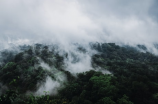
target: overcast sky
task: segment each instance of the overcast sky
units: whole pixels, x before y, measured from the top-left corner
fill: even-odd
[[[145,44],[150,45],[158,42],[158,0],[0,0],[0,42],[4,47],[6,43],[13,43],[18,44],[34,42],[47,42],[65,44],[72,43],[76,43],[101,42],[112,42],[130,44]]]

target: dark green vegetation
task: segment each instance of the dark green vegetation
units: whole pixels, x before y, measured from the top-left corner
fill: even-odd
[[[69,71],[65,71],[64,59],[66,59],[68,54],[60,55],[58,51],[55,51],[56,47],[48,48],[51,46],[46,46],[38,44],[33,47],[27,46],[21,48],[22,50],[20,53],[16,54],[12,52],[5,51],[1,52],[1,59],[0,74],[1,90],[0,103],[5,104],[158,104],[158,57],[148,52],[143,53],[139,51],[135,48],[127,46],[122,47],[118,46],[113,43],[107,43],[101,44],[98,43],[91,45],[91,48],[98,51],[98,53],[92,56],[92,65],[94,69],[90,71],[82,73],[78,73],[76,78]],[[38,83],[42,83],[46,81],[46,77],[49,76],[54,80],[58,80],[55,77],[61,74],[62,73],[66,76],[67,80],[66,82],[60,82],[64,84],[64,87],[57,89],[59,94],[51,96],[47,94],[50,92],[45,92],[45,95],[41,96],[27,95],[24,94],[29,90],[35,92],[39,88]],[[41,61],[47,63],[51,68],[51,70],[47,70],[43,67],[40,66]],[[101,72],[102,71],[109,71],[113,74],[104,74],[94,70],[99,68]],[[146,47],[140,45],[137,47],[146,51]],[[85,53],[87,50],[81,47],[80,46],[79,51],[84,50]],[[6,89],[3,85],[7,86],[9,90]]]
[[[8,62],[4,64],[0,70],[0,82],[9,87],[9,89],[19,89],[17,90],[21,92],[19,93],[24,93],[29,90],[34,91],[38,88],[37,83],[41,83],[45,81],[46,77],[49,76],[54,79],[55,79],[55,75],[59,73],[62,69],[63,61],[63,57],[59,56],[59,54],[52,49],[53,50],[49,50],[48,47],[49,46],[43,46],[39,44],[37,44],[33,50],[33,48],[28,46],[28,48],[26,51],[18,53],[19,54],[15,55],[13,59]],[[51,72],[47,70],[46,70],[42,67],[41,67],[40,63],[46,63],[47,63],[47,64],[52,67]],[[56,69],[57,67],[58,69],[58,70]],[[53,72],[53,74],[50,73]]]

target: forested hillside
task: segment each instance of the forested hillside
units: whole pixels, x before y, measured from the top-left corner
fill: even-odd
[[[91,64],[92,68],[85,72],[75,74],[70,71],[64,69],[68,66],[64,63],[69,55],[67,52],[60,54],[60,51],[57,46],[50,45],[36,44],[32,46],[19,46],[18,50],[4,50],[0,52],[0,95],[0,103],[3,104],[158,104],[158,56],[155,55],[147,51],[145,46],[139,44],[137,47],[123,46],[119,46],[112,43],[94,43],[90,45],[91,50],[96,51],[91,58]],[[60,86],[54,88],[55,91],[45,91],[45,95],[37,95],[36,93],[40,88],[43,83],[47,82],[48,78],[52,80]],[[78,47],[78,51],[84,53],[88,52],[86,48],[82,47]],[[64,76],[64,78],[60,77]]]

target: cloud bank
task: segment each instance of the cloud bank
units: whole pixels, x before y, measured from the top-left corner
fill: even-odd
[[[129,1],[123,0],[116,1],[106,0],[102,0],[98,1],[94,0],[89,1],[87,0],[44,0],[46,1],[40,0],[13,0],[15,1],[9,0],[0,0],[0,38],[1,44],[4,48],[8,43],[23,44],[28,44],[31,42],[58,43],[62,45],[66,45],[70,43],[76,43],[101,42],[110,42],[130,44],[143,44],[150,45],[157,42],[158,37],[157,33],[158,33],[157,27],[158,29],[158,8],[156,4],[158,4],[157,0],[127,0]]]
[[[66,70],[71,71],[71,73],[76,73],[91,70],[91,55],[88,53],[84,54],[79,52],[75,50],[77,48],[70,44],[78,43],[86,46],[90,42],[114,42],[118,44],[134,45],[141,44],[148,46],[148,50],[150,50],[154,53],[158,53],[153,47],[153,44],[157,44],[158,34],[158,1],[156,0],[106,0],[0,0],[0,50],[11,47],[9,45],[19,45],[37,43],[54,44],[58,44],[62,47],[59,47],[69,53],[69,55],[65,63],[67,66]],[[37,92],[41,94],[45,91],[55,90],[60,84],[48,77],[45,84],[41,86]],[[72,53],[78,57],[79,61],[77,62],[73,62],[74,60]],[[42,66],[49,67],[46,65],[41,63]],[[51,92],[55,94],[57,92]],[[87,52],[91,52],[90,50]]]

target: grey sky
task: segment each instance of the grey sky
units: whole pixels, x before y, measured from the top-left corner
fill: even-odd
[[[106,42],[112,42],[129,44],[133,45],[134,44],[145,44],[151,46],[152,44],[157,42],[158,36],[158,0],[0,0],[0,37],[1,43],[4,47],[8,42],[18,44],[34,42],[44,42],[59,43],[63,45],[76,42],[80,43],[97,42],[95,41]]]

